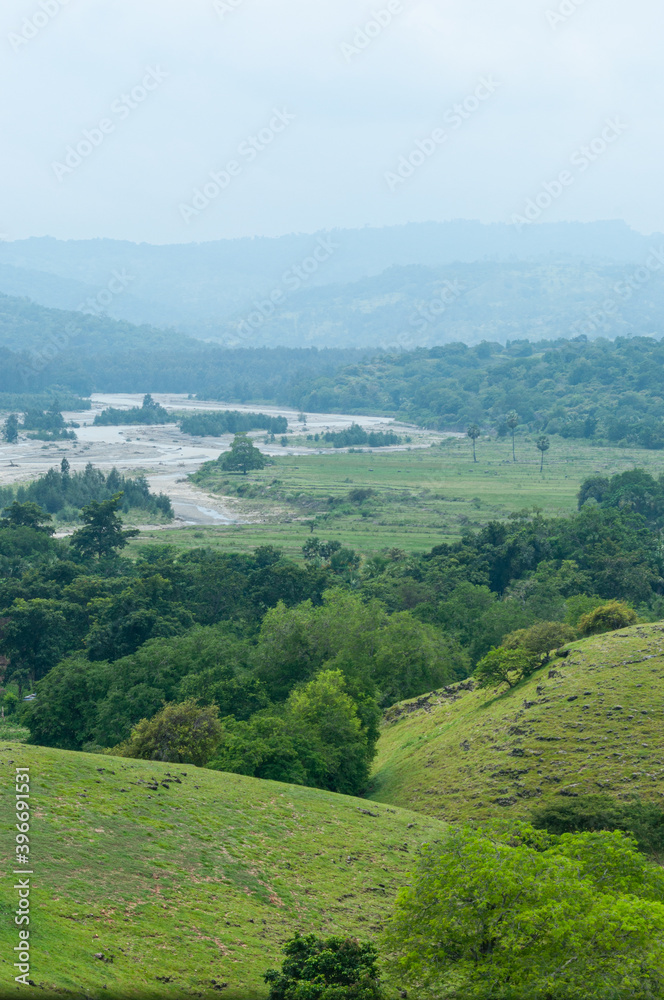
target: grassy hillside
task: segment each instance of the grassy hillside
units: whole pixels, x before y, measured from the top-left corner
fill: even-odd
[[[558,796],[603,792],[620,798],[634,794],[660,802],[664,789],[664,623],[634,627],[572,644],[569,657],[554,660],[512,691],[497,695],[490,691],[439,692],[389,709],[382,733],[370,798],[451,820],[526,816],[534,805]]]
[[[64,752],[2,741],[0,748],[4,789],[12,786],[15,764],[31,767],[31,864],[35,889],[30,929],[33,951],[31,975],[36,985],[61,996],[122,998],[213,997],[222,991],[227,1000],[260,1000],[266,993],[261,974],[279,960],[280,944],[296,930],[327,933],[348,932],[364,937],[376,931],[389,912],[396,888],[403,882],[415,845],[440,831],[437,821],[349,797],[189,767]],[[8,944],[2,951],[0,995],[14,995],[11,918],[17,905],[10,877],[4,879],[0,901]],[[9,871],[14,832],[13,795],[1,799],[3,865]],[[20,987],[22,996],[45,996],[42,988]]]

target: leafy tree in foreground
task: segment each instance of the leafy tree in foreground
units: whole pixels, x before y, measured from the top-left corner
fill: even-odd
[[[221,725],[217,706],[200,707],[194,700],[177,704],[169,704],[150,720],[144,718],[134,727],[128,741],[110,751],[113,755],[143,759],[204,766],[213,754],[221,739]]]
[[[588,636],[621,629],[636,624],[639,620],[636,612],[625,603],[615,600],[601,605],[581,616],[578,622],[578,629],[581,635]]]
[[[536,441],[536,448],[540,451],[541,455],[541,459],[540,472],[543,472],[544,454],[549,450],[550,446],[550,441],[548,437],[542,434]]]
[[[602,1000],[632,997],[640,1000],[661,997],[664,984],[664,873],[636,849],[635,843],[620,833],[591,833],[553,837],[525,827],[501,837],[464,829],[451,830],[442,843],[424,846],[409,887],[400,892],[388,938],[397,979],[413,985],[417,998],[428,996],[443,1000]]]
[[[18,438],[19,424],[17,414],[11,414],[4,423],[3,432],[3,437],[6,442],[10,444],[14,444],[18,442]]]
[[[476,456],[476,440],[481,436],[481,430],[477,424],[473,424],[468,427],[467,432],[467,436],[472,440],[473,452],[473,460],[476,464],[477,461]]]
[[[129,539],[139,534],[137,529],[123,530],[122,521],[117,512],[122,500],[122,492],[108,500],[100,502],[93,501],[82,509],[81,516],[85,526],[75,532],[71,540],[71,546],[85,557],[95,557],[99,559],[113,555],[117,550],[125,547]]]
[[[245,433],[236,434],[231,446],[231,450],[220,458],[220,465],[225,471],[240,472],[246,475],[249,470],[263,469],[267,463],[265,457],[253,444],[249,437]]]
[[[516,462],[515,451],[515,431],[519,421],[519,416],[517,412],[512,410],[506,415],[505,422],[511,433],[513,456],[513,462]]]
[[[270,986],[269,1000],[380,1000],[384,997],[377,968],[377,953],[374,947],[352,939],[336,937],[327,939],[321,939],[312,934],[303,937],[298,934],[284,945],[283,951],[286,956],[281,971],[269,970],[265,975],[265,980]]]

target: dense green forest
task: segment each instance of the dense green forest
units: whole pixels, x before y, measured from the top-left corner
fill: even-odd
[[[306,410],[354,412],[391,412],[407,420],[437,429],[464,429],[472,423],[507,434],[506,414],[515,410],[521,423],[533,430],[601,441],[635,443],[650,448],[664,448],[664,394],[662,390],[664,344],[651,338],[620,338],[615,341],[578,339],[535,343],[514,340],[505,347],[491,342],[472,347],[460,344],[381,357],[343,369],[332,379],[321,378],[309,387],[299,384],[297,404]]]
[[[219,554],[202,548],[181,553],[164,544],[128,557],[119,554],[125,540],[111,532],[95,556],[84,527],[69,540],[56,540],[35,514],[34,498],[53,508],[66,493],[66,467],[25,491],[0,523],[0,652],[9,662],[5,681],[36,686],[37,697],[25,715],[34,742],[69,749],[112,747],[129,739],[137,722],[157,716],[163,704],[196,702],[214,707],[225,720],[224,739],[214,758],[220,769],[356,793],[364,789],[382,707],[461,680],[489,660],[492,648],[544,622],[559,638],[574,635],[581,622],[611,600],[621,601],[622,614],[652,619],[664,616],[664,561],[656,529],[664,522],[664,483],[638,471],[583,484],[578,515],[566,519],[524,513],[416,557],[393,549],[363,562],[353,550],[311,538],[297,563],[268,546],[249,555]],[[111,473],[107,479],[90,468],[71,480],[81,502],[96,494],[131,492],[130,483]],[[83,515],[103,520],[116,500],[84,507]],[[335,704],[336,726],[325,724],[311,705]],[[344,756],[340,748],[350,741],[356,749]]]
[[[144,343],[142,330],[105,319],[98,328],[90,316],[74,335],[65,333],[74,315],[40,308],[26,301],[0,297],[5,345],[28,344],[36,338],[44,312],[48,316],[47,328],[62,345],[37,364],[32,355],[0,346],[0,393],[15,392],[18,385],[27,392],[44,393],[56,384],[71,393],[98,391],[162,391],[196,393],[200,398],[242,402],[268,402],[309,411],[389,414],[436,429],[464,429],[471,423],[507,434],[506,414],[516,410],[521,424],[529,429],[604,442],[637,444],[649,448],[664,447],[664,399],[661,388],[664,348],[659,340],[647,337],[542,341],[513,340],[506,345],[484,342],[474,347],[457,344],[366,358],[366,352],[348,350],[220,348],[159,331],[151,331]]]

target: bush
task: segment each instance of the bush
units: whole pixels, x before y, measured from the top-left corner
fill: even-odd
[[[7,716],[10,716],[16,713],[19,703],[19,698],[15,693],[10,691],[5,694],[3,704],[4,711]]]
[[[286,956],[281,971],[269,970],[265,975],[265,980],[270,986],[269,1000],[382,1000],[383,994],[376,965],[377,953],[373,946],[353,939],[335,937],[327,939],[321,939],[312,934],[303,937],[297,934],[282,949]]]
[[[128,740],[107,752],[113,755],[158,761],[189,764],[202,767],[209,761],[220,742],[222,731],[217,706],[200,707],[196,701],[190,700],[182,703],[167,705],[151,719],[143,719],[134,727]]]
[[[578,630],[583,637],[618,630],[638,623],[639,619],[635,611],[624,602],[614,600],[603,604],[591,611],[581,616],[578,622]]]

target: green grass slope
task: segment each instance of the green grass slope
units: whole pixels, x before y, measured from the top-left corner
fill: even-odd
[[[369,797],[447,820],[526,816],[534,806],[556,797],[601,792],[620,798],[636,795],[660,802],[664,793],[664,623],[629,628],[571,644],[568,658],[557,658],[513,690],[500,694],[490,691],[441,691],[391,708],[386,715]]]
[[[45,990],[67,997],[150,998],[222,996],[258,1000],[267,994],[262,974],[280,961],[280,945],[296,930],[371,936],[388,916],[396,889],[403,883],[416,845],[441,833],[438,821],[345,796],[189,767],[67,752],[0,742],[4,792],[0,799],[3,870],[13,871],[14,805],[13,782],[15,766],[31,767],[31,867],[34,871],[31,922],[31,976],[37,989],[13,984],[12,949],[19,939],[12,920],[17,904],[11,875],[3,880],[0,901],[3,910],[0,996],[45,996]]]

